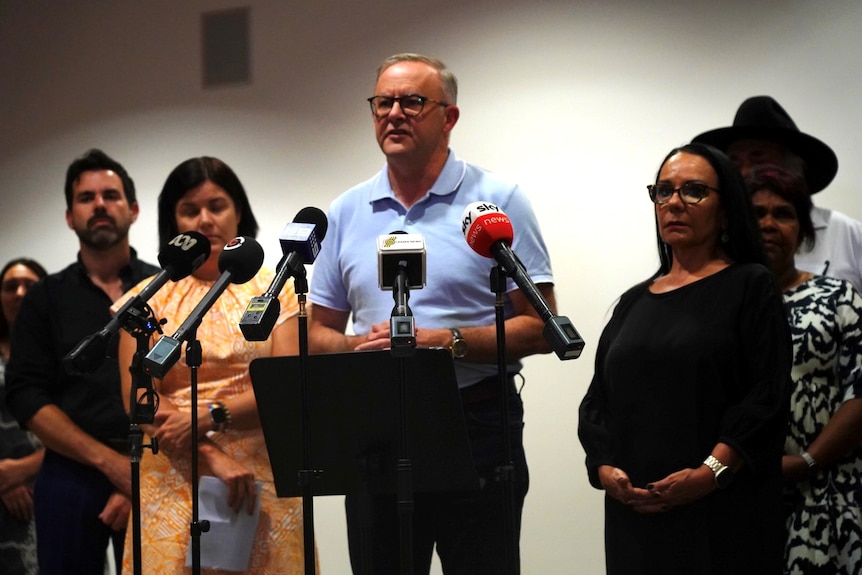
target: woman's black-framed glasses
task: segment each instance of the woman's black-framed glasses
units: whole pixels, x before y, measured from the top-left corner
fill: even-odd
[[[399,97],[383,96],[373,96],[367,99],[374,114],[379,117],[386,117],[391,111],[395,103],[398,103],[403,113],[407,116],[414,117],[419,115],[423,110],[426,102],[430,102],[445,107],[450,104],[438,100],[413,94]]]
[[[647,186],[651,201],[658,205],[662,205],[668,203],[676,192],[678,193],[681,201],[686,204],[696,204],[700,202],[708,196],[710,190],[718,192],[718,189],[699,182],[687,182],[678,188],[666,183],[661,183]]]

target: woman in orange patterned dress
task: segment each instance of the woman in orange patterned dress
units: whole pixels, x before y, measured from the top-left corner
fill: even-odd
[[[272,472],[261,428],[248,369],[250,361],[258,357],[297,354],[297,303],[290,281],[280,297],[281,315],[267,342],[246,342],[237,326],[249,300],[266,291],[274,273],[267,269],[245,284],[231,284],[204,316],[196,332],[204,354],[198,373],[197,404],[200,475],[214,475],[228,486],[228,503],[235,511],[252,513],[258,484],[262,485],[260,517],[247,574],[300,574],[304,572],[303,533],[301,499],[276,498]],[[159,198],[159,232],[162,246],[181,232],[196,230],[210,239],[211,255],[192,275],[177,282],[168,282],[148,301],[156,317],[168,319],[165,331],[172,332],[186,319],[219,277],[218,259],[224,245],[238,235],[255,237],[258,227],[241,182],[227,165],[215,158],[203,157],[184,161],[168,176]],[[143,574],[189,573],[186,560],[190,542],[191,502],[191,424],[189,371],[183,356],[162,379],[152,381],[160,401],[153,425],[144,426],[145,432],[159,439],[159,454],[145,453],[140,462],[142,555]],[[128,369],[137,346],[131,335],[121,332],[120,361],[124,400],[128,403],[132,381]],[[126,538],[123,573],[132,573],[132,528]],[[130,296],[147,284],[145,280],[115,304],[115,310]],[[211,417],[211,409],[218,408],[220,418]],[[215,421],[226,417],[227,425]],[[203,568],[202,573],[220,573]]]

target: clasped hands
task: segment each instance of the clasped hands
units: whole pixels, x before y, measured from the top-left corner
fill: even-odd
[[[33,515],[32,488],[27,484],[28,478],[18,461],[11,459],[0,459],[0,500],[13,517],[20,520],[29,520]]]
[[[228,505],[236,512],[245,507],[248,513],[252,515],[256,502],[257,488],[254,476],[252,472],[203,436],[205,432],[199,432],[201,442],[199,451],[204,464],[211,474],[223,481],[228,486]],[[190,454],[192,437],[191,426],[191,413],[177,410],[163,403],[159,411],[155,414],[154,421],[155,428],[151,433],[158,441],[160,449],[170,456],[185,455]],[[198,417],[199,430],[206,428],[205,422],[210,420]]]
[[[674,508],[688,504],[705,496],[716,488],[713,472],[704,466],[695,469],[687,468],[674,472],[659,480],[649,483],[643,488],[634,487],[627,473],[621,469],[608,465],[598,467],[598,475],[603,488],[609,496],[637,512],[647,514],[666,512]]]
[[[389,349],[391,342],[390,323],[389,320],[372,325],[371,331],[367,335],[367,340],[355,347],[355,351],[372,350],[382,350]],[[419,329],[416,327],[415,332],[418,340]]]

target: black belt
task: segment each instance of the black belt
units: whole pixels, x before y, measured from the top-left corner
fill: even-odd
[[[499,398],[500,386],[499,376],[496,375],[485,378],[470,386],[460,389],[461,400],[463,404],[472,404]],[[514,378],[514,374],[507,374],[507,386],[510,394],[516,393]]]

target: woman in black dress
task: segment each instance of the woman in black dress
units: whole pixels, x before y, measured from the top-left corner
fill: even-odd
[[[623,293],[599,342],[594,377],[579,410],[579,435],[587,456],[586,463],[591,485],[605,491],[605,543],[608,574],[782,574],[781,458],[789,395],[790,343],[780,292],[764,263],[748,194],[736,167],[718,149],[693,143],[674,150],[665,159],[648,194],[654,203],[661,266],[656,275]]]

